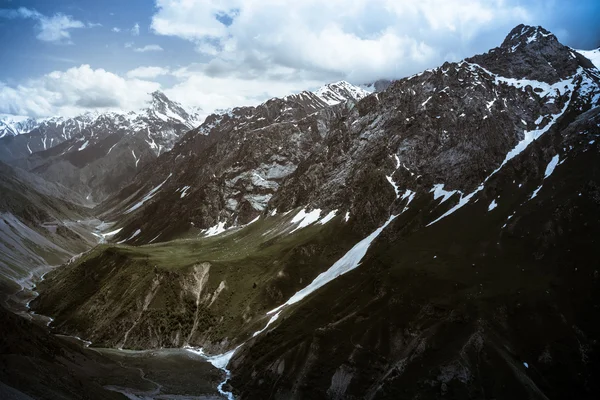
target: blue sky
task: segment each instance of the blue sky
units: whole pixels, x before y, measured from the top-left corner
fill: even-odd
[[[135,108],[143,106],[149,91],[159,89],[183,104],[200,106],[205,110],[257,103],[268,98],[315,87],[327,82],[344,79],[354,83],[364,83],[380,78],[400,78],[443,63],[486,51],[500,44],[510,29],[520,23],[543,26],[555,33],[561,42],[576,48],[587,49],[600,47],[600,0],[549,1],[533,0],[333,0],[297,0],[293,2],[272,0],[0,0],[0,113],[38,116],[79,113],[92,108]]]
[[[96,68],[103,68],[116,73],[124,73],[139,66],[148,64],[160,66],[186,65],[201,58],[190,42],[173,37],[152,34],[149,30],[151,19],[155,9],[153,0],[14,0],[10,1],[0,0],[0,8],[14,8],[25,7],[48,16],[58,13],[62,13],[86,24],[102,24],[94,27],[70,29],[70,41],[44,41],[37,39],[36,20],[19,18],[10,19],[0,18],[0,59],[13,61],[0,66],[0,80],[11,83],[16,83],[24,79],[82,64],[89,64]],[[163,52],[134,52],[131,48],[140,48],[155,43],[163,48]],[[130,32],[136,23],[140,25],[140,34],[136,37]],[[131,43],[133,47],[125,48],[126,43]],[[112,28],[117,28],[121,32],[113,32]]]

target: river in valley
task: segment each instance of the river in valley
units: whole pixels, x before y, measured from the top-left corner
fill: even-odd
[[[111,369],[90,367],[90,378],[109,390],[120,393],[130,400],[161,400],[165,399],[184,400],[233,399],[233,395],[224,389],[229,373],[225,368],[229,357],[223,364],[223,356],[207,356],[198,348],[178,348],[135,350],[108,348],[97,348],[90,342],[78,337],[63,335],[53,330],[51,317],[37,314],[28,307],[31,301],[37,297],[36,284],[43,280],[45,275],[56,267],[47,265],[38,267],[31,271],[28,276],[16,282],[22,288],[4,301],[7,308],[41,326],[60,339],[78,345],[84,353],[92,352],[114,363],[115,368]],[[100,242],[104,242],[104,236],[96,234]]]

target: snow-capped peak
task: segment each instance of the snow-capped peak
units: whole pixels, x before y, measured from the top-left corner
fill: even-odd
[[[0,115],[0,138],[7,136],[15,136],[21,134],[26,133],[38,126],[41,121],[26,116],[10,115]]]
[[[331,83],[323,86],[313,93],[328,105],[335,105],[346,101],[350,99],[359,100],[369,95],[370,93],[362,88],[351,84],[345,81],[340,81],[335,83]]]
[[[186,109],[180,104],[171,100],[161,91],[156,91],[151,94],[151,99],[149,108],[146,110],[146,114],[154,117],[165,122],[172,120],[174,120],[186,125],[191,129],[197,126],[202,116],[201,109],[197,107]]]
[[[600,69],[600,48],[593,50],[574,50],[576,51],[585,57],[588,58],[597,69]]]
[[[534,42],[547,38],[551,40],[556,40],[556,37],[550,32],[540,26],[530,26],[521,24],[513,29],[506,38],[501,46],[501,47],[509,49],[513,52],[522,46],[526,46]]]

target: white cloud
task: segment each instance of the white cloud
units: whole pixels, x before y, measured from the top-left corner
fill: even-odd
[[[143,47],[138,48],[134,48],[134,51],[137,52],[148,52],[163,51],[163,49],[161,46],[154,44],[150,44],[152,45],[147,45]],[[129,46],[128,46],[126,43],[126,47],[131,47]]]
[[[127,78],[135,78],[150,79],[155,78],[159,76],[170,74],[170,69],[166,68],[152,66],[140,67],[134,69],[127,72]]]
[[[71,19],[71,17],[61,14],[57,14],[48,18],[46,17],[39,19],[39,27],[40,31],[37,38],[43,41],[54,42],[70,42],[70,35],[69,30],[75,28],[82,28],[86,26],[82,22]]]
[[[221,37],[227,34],[227,30],[225,26],[216,19],[215,15],[225,9],[235,5],[236,1],[225,1],[221,2],[213,0],[198,2],[186,0],[181,1],[177,0],[157,0],[156,4],[159,9],[158,13],[153,17],[151,26],[154,31],[160,34],[167,35],[176,36],[192,40],[207,37]]]
[[[139,36],[140,32],[140,25],[137,23],[135,23],[131,30],[131,34],[135,36]]]
[[[209,66],[202,64],[195,64],[190,66],[171,71],[172,75],[180,81],[171,88],[164,90],[165,94],[170,98],[186,105],[198,106],[208,113],[216,109],[230,108],[238,106],[255,105],[274,97],[281,97],[304,90],[320,86],[323,82],[301,74],[294,76],[293,71],[285,67],[277,67],[273,74],[254,79],[250,79],[242,73],[233,73],[220,76],[211,76],[206,72]],[[287,76],[291,79],[280,79],[280,76]]]
[[[74,19],[70,16],[61,13],[57,13],[52,16],[47,16],[35,10],[22,7],[16,9],[0,9],[0,17],[4,18],[13,19],[21,18],[22,19],[32,19],[37,21],[35,28],[38,32],[36,37],[40,40],[48,42],[59,43],[71,43],[70,30],[79,28],[92,27],[100,25],[88,23],[87,25],[80,21]]]
[[[511,4],[512,0],[384,0],[299,0],[292,2],[273,0],[156,0],[157,10],[152,19],[151,28],[157,34],[180,37],[196,44],[197,51],[221,61],[223,65],[237,65],[239,69],[247,68],[267,71],[275,67],[288,67],[295,71],[311,72],[315,77],[326,75],[347,79],[356,83],[382,78],[401,77],[442,63],[448,59],[472,55],[477,47],[475,38],[486,32],[500,28],[506,33],[514,26],[529,19],[529,13],[521,6]]]
[[[113,30],[111,31],[117,33],[121,32],[121,29],[117,27],[114,27],[110,30]]]
[[[160,85],[154,82],[133,78],[127,79],[101,69],[94,69],[86,64],[63,71],[55,71],[41,77],[29,80],[16,86],[8,86],[0,81],[0,113],[26,115],[38,117],[55,115],[72,116],[93,109],[101,109],[105,110],[116,109],[130,110],[142,107],[148,99],[151,92],[160,89]]]

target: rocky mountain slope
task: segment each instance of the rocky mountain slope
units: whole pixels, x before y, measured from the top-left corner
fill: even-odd
[[[15,295],[21,298],[30,295],[29,291],[35,279],[39,278],[51,265],[56,266],[62,264],[74,255],[86,250],[98,243],[98,238],[91,233],[93,222],[91,218],[91,211],[72,202],[78,200],[78,195],[61,186],[47,182],[37,176],[9,166],[0,161],[0,298],[5,305],[15,310],[24,311]]]
[[[306,91],[279,99],[272,99],[256,107],[240,107],[225,113],[209,115],[200,127],[187,133],[170,152],[164,154],[137,175],[133,184],[101,206],[101,210],[108,213],[102,217],[108,220],[118,220],[122,231],[116,236],[117,240],[127,239],[139,229],[135,242],[144,243],[158,237],[160,241],[213,226],[222,228],[247,223],[262,213],[279,186],[315,149],[315,144],[323,140],[346,107],[353,107],[354,102],[364,98],[368,92],[344,82],[325,86],[314,93]],[[165,218],[147,218],[158,213]]]
[[[0,159],[4,160],[39,175],[52,182],[57,182],[80,193],[85,193],[89,202],[98,202],[125,186],[129,181],[144,165],[170,149],[182,135],[200,123],[197,111],[187,111],[177,103],[170,100],[160,91],[152,93],[152,99],[148,107],[138,112],[120,113],[111,112],[101,113],[89,113],[72,118],[52,118],[44,120],[28,133],[0,138]]]
[[[132,184],[98,208],[108,220],[118,221],[111,233],[118,244],[105,245],[48,275],[33,306],[38,312],[53,316],[55,329],[89,338],[104,345],[128,347],[198,346],[222,356],[231,372],[232,391],[241,399],[478,398],[597,398],[598,392],[600,324],[592,317],[600,306],[597,266],[593,262],[600,233],[600,179],[598,143],[600,139],[600,73],[590,60],[562,44],[544,28],[520,25],[510,32],[503,44],[488,52],[397,81],[381,92],[333,104],[336,88],[327,96],[307,92],[212,116],[138,174]]]

